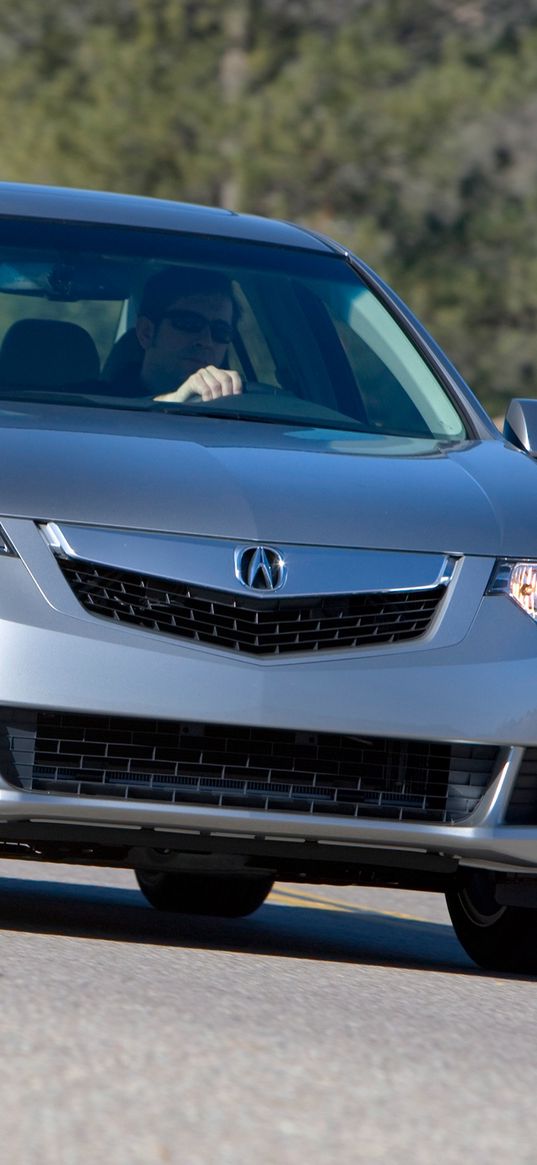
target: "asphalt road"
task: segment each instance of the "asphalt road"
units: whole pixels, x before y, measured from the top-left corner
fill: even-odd
[[[0,865],[0,970],[2,1081],[0,1117],[0,1165],[318,1165],[389,1162],[393,1165],[537,1164],[537,982],[480,973],[463,953],[451,929],[442,899],[435,895],[281,885],[256,916],[235,923],[162,916],[146,905],[130,874],[3,861]]]

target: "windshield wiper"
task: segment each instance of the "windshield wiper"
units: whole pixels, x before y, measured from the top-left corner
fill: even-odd
[[[204,404],[188,408],[181,405],[173,406],[165,405],[158,407],[153,406],[153,411],[161,412],[169,415],[195,417],[209,416],[219,419],[246,422],[256,422],[305,428],[341,430],[364,433],[374,433],[358,422],[340,421],[333,418],[314,418],[289,414],[278,415],[252,412],[244,412],[227,408],[216,408],[209,404]]]
[[[246,423],[250,422],[274,425],[355,433],[375,437],[399,437],[451,443],[445,436],[421,431],[385,430],[367,427],[359,421],[334,417],[313,417],[289,414],[271,414],[214,406],[210,403],[201,403],[197,405],[167,404],[156,401],[151,397],[123,397],[89,392],[80,393],[34,389],[2,388],[0,392],[0,402],[8,401],[15,406],[19,403],[64,404],[93,408],[105,408],[109,410],[135,411],[164,414],[177,417],[202,417]]]
[[[297,427],[358,433],[368,436],[382,438],[399,437],[432,441],[447,439],[431,432],[425,432],[421,429],[411,430],[392,427],[384,429],[365,424],[360,421],[343,416],[339,418],[332,415],[313,417],[305,415],[283,414],[270,414],[234,408],[213,406],[210,402],[196,405],[168,404],[155,401],[152,408],[156,411],[178,416],[212,416],[216,418],[245,422],[249,421]]]

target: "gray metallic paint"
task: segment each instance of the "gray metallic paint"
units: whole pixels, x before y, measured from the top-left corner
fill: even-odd
[[[0,684],[0,704],[84,710],[105,713],[329,731],[489,743],[531,744],[537,737],[537,725],[533,681],[537,659],[537,627],[505,596],[482,598],[494,562],[490,559],[465,559],[429,634],[409,645],[328,652],[313,661],[308,654],[291,657],[243,658],[223,650],[141,631],[94,617],[80,607],[34,524],[5,521],[6,530],[24,560],[2,560]],[[496,683],[489,683],[492,668]]]
[[[48,220],[104,224],[186,232],[252,241],[326,252],[334,249],[327,242],[291,224],[249,215],[238,215],[232,211],[146,197],[105,192],[3,182],[0,187],[0,217],[24,217]]]
[[[18,793],[0,779],[0,821],[58,821],[65,825],[119,826],[134,833],[144,825],[159,831],[194,834],[274,837],[296,847],[307,837],[329,848],[340,844],[452,855],[464,864],[537,870],[537,827],[505,827],[503,813],[525,745],[537,746],[537,626],[506,596],[483,596],[497,557],[537,557],[537,469],[530,459],[505,443],[457,373],[409,310],[367,267],[360,268],[463,403],[477,441],[419,456],[415,443],[380,455],[351,434],[298,433],[290,426],[105,411],[55,405],[44,407],[4,402],[0,409],[0,522],[20,557],[2,556],[0,563],[0,704],[149,717],[500,745],[497,778],[471,818],[455,826],[202,808]],[[352,589],[365,550],[395,554],[400,578],[413,555],[459,557],[446,596],[428,634],[410,644],[279,658],[253,659],[94,618],[78,604],[36,522],[79,526],[80,546],[117,544],[109,553],[114,563],[133,553],[142,570],[142,547],[158,537],[158,553],[147,558],[163,570],[182,546],[215,578],[226,553],[245,541],[284,547],[303,564],[328,550],[325,577],[343,561],[341,587]],[[338,246],[294,227],[213,210],[121,196],[6,185],[0,188],[0,215],[111,223],[253,240],[329,253]]]
[[[314,434],[297,439],[289,426],[122,412],[106,416],[109,432],[92,431],[92,420],[81,410],[58,406],[52,415],[53,428],[27,427],[25,413],[10,417],[0,433],[0,494],[3,512],[9,516],[251,541],[316,545],[321,537],[322,545],[457,554],[537,557],[537,525],[527,517],[537,506],[537,468],[532,461],[499,441],[472,443],[428,456],[414,455],[411,441],[409,456],[362,455],[363,439],[345,432],[316,440]]]

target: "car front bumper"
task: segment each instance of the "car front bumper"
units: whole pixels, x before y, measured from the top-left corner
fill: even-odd
[[[449,602],[433,631],[411,645],[255,659],[130,628],[91,616],[79,607],[33,523],[2,521],[22,557],[2,560],[0,595],[0,706],[248,726],[498,746],[499,750],[494,778],[473,813],[462,822],[449,824],[353,818],[166,803],[19,791],[0,779],[0,827],[16,822],[82,828],[152,829],[156,836],[176,833],[178,848],[183,835],[280,841],[292,848],[313,840],[327,854],[338,846],[396,852],[439,854],[465,864],[537,871],[537,824],[507,826],[505,814],[525,749],[537,746],[537,627],[504,596],[482,598],[494,563],[492,559],[465,559]]]

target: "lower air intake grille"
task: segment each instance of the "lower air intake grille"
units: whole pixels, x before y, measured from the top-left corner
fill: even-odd
[[[238,652],[263,655],[362,647],[369,644],[386,645],[416,639],[427,631],[446,589],[443,584],[426,590],[301,598],[259,598],[194,587],[185,584],[87,562],[58,557],[59,566],[81,605],[92,614],[150,631],[188,639]]]
[[[92,796],[299,813],[421,821],[450,821],[462,819],[476,806],[492,777],[497,749],[474,745],[455,745],[393,739],[196,723],[181,723],[46,712],[22,713],[4,709],[5,738],[9,745],[9,764],[0,751],[0,769],[12,784],[18,780],[25,789],[86,797]]]
[[[507,810],[505,819],[507,824],[516,825],[537,825],[537,748],[527,748],[524,753],[515,784]]]

